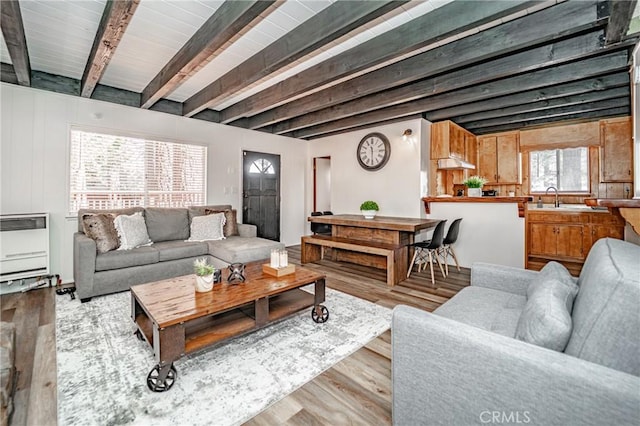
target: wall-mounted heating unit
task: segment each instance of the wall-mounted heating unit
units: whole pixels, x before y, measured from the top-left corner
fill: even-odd
[[[0,281],[5,281],[49,275],[49,213],[32,214],[0,215]]]

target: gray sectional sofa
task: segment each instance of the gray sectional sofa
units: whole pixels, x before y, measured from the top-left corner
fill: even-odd
[[[490,264],[473,264],[470,285],[432,313],[405,306],[395,307],[392,323],[392,365],[393,421],[394,425],[468,425],[488,423],[554,425],[638,425],[640,421],[640,246],[614,239],[601,239],[592,248],[577,281],[578,291],[571,310],[567,344],[560,350],[553,350],[520,340],[521,316],[531,305],[531,289],[539,285],[542,273]],[[552,302],[545,299],[541,320],[560,321],[547,310]]]
[[[186,241],[189,237],[191,218],[204,215],[206,209],[217,210],[231,210],[231,205],[213,205],[185,208],[134,208],[114,210],[79,210],[78,215],[78,231],[73,238],[74,276],[77,294],[84,303],[96,296],[127,290],[133,285],[189,274],[193,273],[193,260],[204,257],[217,268],[224,268],[231,263],[239,262],[244,263],[269,258],[271,250],[285,248],[283,243],[256,237],[256,226],[237,223],[239,235],[216,241]],[[104,253],[97,253],[96,242],[83,233],[82,216],[91,213],[112,213],[129,215],[141,211],[145,218],[148,234],[154,244],[129,250],[115,250]]]

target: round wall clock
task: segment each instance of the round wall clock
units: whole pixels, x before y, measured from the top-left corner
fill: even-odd
[[[358,146],[356,154],[360,166],[369,171],[373,171],[378,170],[385,166],[389,159],[391,150],[389,141],[382,133],[371,133],[362,138]]]

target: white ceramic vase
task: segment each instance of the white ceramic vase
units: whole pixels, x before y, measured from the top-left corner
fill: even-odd
[[[375,216],[377,212],[376,210],[361,210],[361,212],[363,215],[365,219],[373,219]]]
[[[481,197],[482,195],[482,188],[467,188],[467,195],[470,197]]]
[[[206,292],[212,290],[214,281],[214,275],[212,274],[210,275],[204,276],[200,276],[196,275],[195,290],[197,292]]]

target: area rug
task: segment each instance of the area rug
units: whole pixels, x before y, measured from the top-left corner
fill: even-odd
[[[95,298],[87,304],[61,297],[56,300],[56,317],[58,425],[236,425],[248,420],[360,348],[390,327],[391,310],[331,289],[326,289],[326,305],[331,315],[325,324],[317,324],[312,321],[309,308],[287,319],[208,350],[187,356],[174,363],[179,376],[171,389],[163,393],[153,393],[146,386],[146,376],[155,363],[152,350],[146,342],[140,341],[133,335],[135,328],[130,317],[130,292]],[[309,285],[305,290],[314,292]]]

